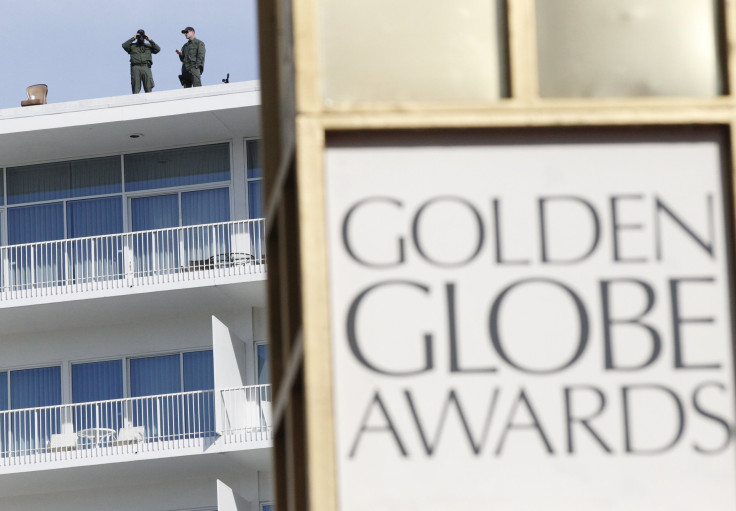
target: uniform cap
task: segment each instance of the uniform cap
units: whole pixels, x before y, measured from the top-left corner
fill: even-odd
[[[193,27],[189,26],[187,27],[180,32],[183,34],[185,34],[190,31],[195,31]]]

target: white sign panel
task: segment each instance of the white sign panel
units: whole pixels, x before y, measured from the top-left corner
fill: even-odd
[[[732,338],[726,209],[724,203],[722,142],[715,131],[695,131],[681,136],[613,131],[593,134],[539,135],[456,134],[447,136],[401,135],[371,141],[357,136],[329,140],[325,154],[338,502],[345,511],[466,510],[736,510]]]

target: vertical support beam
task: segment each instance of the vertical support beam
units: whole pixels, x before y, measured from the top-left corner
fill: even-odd
[[[536,26],[535,0],[507,0],[508,20],[509,68],[512,99],[528,102],[533,102],[539,98],[536,31],[532,27]]]
[[[733,95],[736,84],[736,0],[724,0],[721,13],[724,19],[719,21],[721,22],[725,32],[724,37],[725,40],[723,46],[725,65],[725,87],[726,93]]]
[[[302,230],[300,238],[304,349],[304,382],[307,402],[306,413],[308,455],[309,493],[310,508],[322,511],[332,511],[337,509],[336,494],[336,478],[334,445],[332,372],[325,369],[332,367],[330,346],[329,287],[325,201],[325,188],[323,164],[325,140],[323,126],[317,121],[301,118],[297,121],[297,131],[300,142],[297,156],[299,205],[299,224]]]

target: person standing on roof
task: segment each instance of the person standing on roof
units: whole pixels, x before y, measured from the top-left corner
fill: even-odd
[[[147,35],[143,29],[139,29],[135,36],[126,41],[122,45],[123,49],[130,55],[130,68],[132,92],[135,94],[139,93],[141,88],[141,82],[146,93],[151,92],[154,86],[154,81],[151,69],[152,63],[152,54],[156,54],[160,51],[160,47]]]
[[[200,40],[195,38],[195,31],[193,27],[189,26],[181,31],[188,40],[183,46],[181,50],[176,50],[182,63],[182,73],[179,77],[181,83],[185,88],[201,86],[201,74],[203,73],[205,56],[205,44]]]

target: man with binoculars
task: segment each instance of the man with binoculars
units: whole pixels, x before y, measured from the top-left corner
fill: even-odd
[[[152,63],[152,54],[156,54],[160,51],[160,47],[147,35],[143,29],[139,29],[135,36],[126,41],[122,45],[123,49],[130,55],[130,66],[132,91],[135,95],[140,92],[142,82],[145,92],[150,92],[155,86],[151,69]]]

